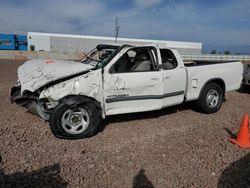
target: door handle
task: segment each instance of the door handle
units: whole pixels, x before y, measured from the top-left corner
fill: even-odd
[[[172,78],[169,76],[165,76],[167,77],[163,77],[166,79]]]
[[[159,77],[152,77],[151,80],[159,80]]]

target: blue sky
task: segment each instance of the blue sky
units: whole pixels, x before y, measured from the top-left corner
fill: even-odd
[[[24,1],[16,0],[0,0],[0,32],[25,32],[29,31],[92,35],[105,36],[114,36],[115,31],[114,24],[115,17],[118,17],[120,25],[119,37],[126,37],[148,39],[155,39],[185,41],[195,41],[203,43],[204,52],[209,52],[213,49],[220,51],[229,50],[236,53],[250,54],[250,0],[222,0],[218,1],[212,0],[208,1],[190,0],[185,1],[181,0],[78,0],[66,0],[62,1],[58,0],[28,0]]]

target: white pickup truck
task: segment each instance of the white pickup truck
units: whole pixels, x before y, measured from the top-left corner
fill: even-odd
[[[238,90],[242,82],[243,66],[240,62],[216,63],[211,64],[204,62],[199,62],[184,64],[178,52],[172,49],[162,49],[155,45],[135,46],[125,45],[121,46],[109,45],[99,45],[94,49],[80,62],[56,60],[30,60],[26,62],[18,68],[18,80],[16,86],[13,87],[10,93],[11,97],[11,101],[25,107],[31,112],[49,121],[51,130],[56,137],[60,138],[75,139],[87,137],[94,135],[98,131],[102,121],[107,116],[117,114],[130,113],[157,110],[170,106],[177,105],[186,101],[196,101],[199,110],[205,113],[213,113],[219,110],[224,99],[225,91]]]

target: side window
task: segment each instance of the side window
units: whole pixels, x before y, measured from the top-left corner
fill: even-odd
[[[119,73],[138,72],[143,72],[152,71],[156,70],[155,61],[153,57],[153,51],[150,49],[137,48],[133,48],[125,53],[122,57],[120,57],[116,63],[111,67],[110,72],[113,73]]]
[[[176,68],[178,65],[177,61],[174,55],[170,50],[166,49],[160,49],[161,56],[162,60],[162,69],[164,70],[168,70]]]

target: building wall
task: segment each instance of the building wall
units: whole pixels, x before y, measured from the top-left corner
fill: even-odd
[[[9,34],[0,34],[0,50],[14,50],[27,51],[27,36],[25,35]]]
[[[23,51],[27,51],[28,50],[27,45],[27,36],[25,35],[15,35],[16,49],[17,50]]]
[[[50,46],[50,36],[43,35],[37,34],[34,33],[34,34],[29,35],[29,32],[27,37],[28,39],[28,50],[31,50],[31,46],[34,45],[35,47],[35,51],[50,51],[51,47]]]
[[[15,50],[16,46],[15,45],[15,39],[13,34],[0,34],[0,50]]]
[[[54,36],[50,37],[51,47],[50,51],[57,52],[57,51],[62,52],[73,52],[82,51],[86,52],[85,45],[86,47],[84,39],[78,38],[60,37],[52,37]]]
[[[114,45],[115,41],[113,37],[102,37],[82,35],[70,35],[58,34],[44,33],[28,32],[28,46],[35,45],[35,51],[40,51],[63,52],[76,52],[81,51],[85,53],[89,52],[91,50],[97,46],[97,44],[105,43]],[[157,44],[161,47],[170,48],[174,48],[178,50],[182,54],[201,54],[202,47],[202,43],[192,42],[167,41],[161,40],[147,40],[141,39],[121,38],[117,38],[117,44],[145,45],[146,44]]]
[[[55,52],[37,51],[29,51],[11,50],[0,50],[0,59],[13,59],[20,60],[39,59],[46,59],[44,60],[51,59],[71,60],[81,60],[86,55],[82,52],[74,52],[69,53],[63,52]]]

